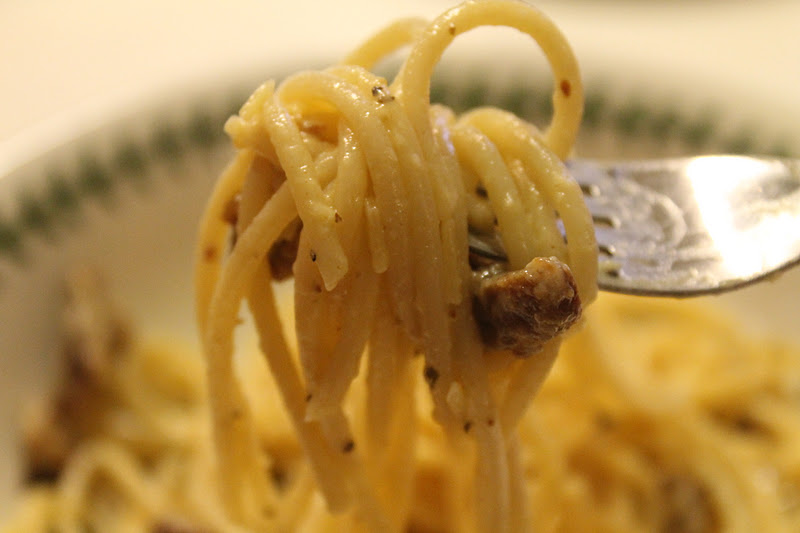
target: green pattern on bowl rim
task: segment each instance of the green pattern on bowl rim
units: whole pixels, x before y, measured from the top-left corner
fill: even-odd
[[[187,153],[220,150],[228,145],[222,129],[224,122],[247,97],[246,91],[229,89],[226,94],[234,94],[222,104],[219,98],[199,99],[191,104],[192,111],[180,120],[165,122],[156,113],[142,139],[119,138],[110,149],[102,150],[89,146],[80,148],[77,164],[45,170],[44,188],[12,190],[7,193],[14,195],[9,208],[0,213],[0,260],[22,267],[31,259],[26,252],[30,239],[40,238],[55,243],[73,228],[78,227],[83,206],[89,202],[106,203],[112,210],[115,191],[127,184],[147,194],[149,181],[158,174],[150,172],[153,166],[161,164],[178,165]],[[717,152],[742,153],[753,152],[784,157],[797,155],[789,149],[790,141],[778,138],[766,146],[761,139],[772,140],[763,130],[740,126],[732,131],[719,126],[718,114],[711,105],[699,114],[683,110],[679,97],[672,105],[649,105],[646,98],[629,98],[621,101],[601,84],[587,90],[583,129],[578,144],[578,153],[589,156],[672,155]],[[500,88],[485,75],[476,73],[438,76],[431,88],[431,101],[445,104],[458,111],[481,105],[499,106],[536,123],[546,120],[552,110],[549,84],[514,80],[503,82]],[[215,174],[219,169],[207,169]]]

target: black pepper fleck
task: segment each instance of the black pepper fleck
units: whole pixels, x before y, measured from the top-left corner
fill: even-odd
[[[388,88],[378,85],[380,86],[374,86],[371,91],[373,96],[380,104],[384,104],[392,101],[396,98],[390,94]]]
[[[439,377],[439,373],[434,367],[430,366],[426,366],[424,369],[424,376],[425,380],[431,389],[434,387]]]

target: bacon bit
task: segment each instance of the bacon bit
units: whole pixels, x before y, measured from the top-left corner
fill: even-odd
[[[484,344],[491,349],[509,350],[519,357],[526,357],[540,350],[545,343],[566,331],[580,316],[582,308],[576,285],[569,267],[555,258],[539,258],[532,260],[524,269],[500,273],[488,269],[480,279],[473,302],[473,310]]]
[[[98,430],[102,420],[106,420],[114,385],[113,374],[115,365],[127,355],[131,340],[129,325],[108,295],[104,280],[95,270],[83,269],[71,273],[67,280],[67,300],[63,315],[64,333],[62,352],[62,368],[53,394],[41,403],[35,416],[30,418],[23,430],[27,480],[32,483],[55,481],[73,450],[81,442],[92,438]]]
[[[336,212],[334,218],[334,222],[337,223],[341,222],[342,220],[342,218],[338,212]]]
[[[270,271],[273,279],[280,281],[291,277],[293,273],[293,265],[296,259],[299,243],[299,238],[302,227],[302,222],[297,218],[287,226],[276,241],[271,246],[267,256],[270,267]]]
[[[571,85],[569,81],[565,79],[560,82],[560,89],[562,93],[565,97],[569,97],[571,93]]]

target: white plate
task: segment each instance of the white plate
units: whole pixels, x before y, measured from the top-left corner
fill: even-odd
[[[233,82],[208,84],[203,92],[179,92],[149,105],[122,113],[60,146],[41,146],[41,153],[0,179],[0,429],[0,517],[7,508],[19,472],[18,437],[19,419],[27,402],[43,391],[55,368],[58,340],[62,276],[68,266],[85,263],[97,265],[106,273],[114,295],[148,335],[178,335],[191,342],[194,338],[191,302],[191,255],[196,223],[214,179],[231,152],[220,128],[224,119],[234,111],[258,78],[255,74]],[[753,124],[740,108],[717,104],[713,95],[656,92],[641,82],[628,83],[611,72],[588,77],[587,121],[581,144],[584,153],[611,155],[640,153],[661,154],[740,150],[789,152],[799,144],[779,122]],[[494,76],[486,76],[486,64],[445,74],[433,93],[449,103],[492,102],[538,116],[547,111],[546,92],[535,79],[521,78],[509,64]],[[795,315],[800,289],[800,268],[778,279],[714,301],[736,312],[744,323],[800,341]]]

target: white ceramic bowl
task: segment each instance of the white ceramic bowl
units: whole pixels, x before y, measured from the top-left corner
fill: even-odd
[[[146,334],[178,336],[193,343],[194,335],[191,287],[191,259],[196,223],[213,181],[232,152],[222,132],[222,121],[239,106],[260,75],[254,72],[250,77],[207,84],[202,91],[179,92],[136,109],[126,109],[108,116],[104,123],[60,145],[41,145],[37,154],[0,178],[0,429],[0,515],[7,508],[19,475],[19,422],[26,404],[45,390],[56,368],[63,273],[68,267],[85,263],[97,266],[106,274],[114,295]],[[587,77],[588,96],[586,122],[580,147],[584,154],[610,156],[641,154],[658,155],[721,151],[789,152],[800,144],[789,128],[772,120],[753,124],[752,115],[718,100],[712,94],[657,91],[641,80],[630,82],[612,72],[600,72]],[[444,71],[432,94],[456,107],[478,103],[496,103],[540,120],[547,112],[547,90],[534,79],[518,77],[509,64],[494,76],[486,76],[488,65],[476,65],[472,68]],[[714,301],[738,314],[744,325],[800,341],[796,312],[800,289],[800,268],[774,280]]]

